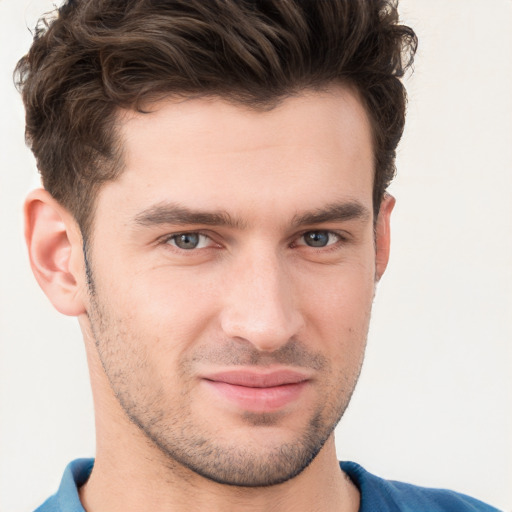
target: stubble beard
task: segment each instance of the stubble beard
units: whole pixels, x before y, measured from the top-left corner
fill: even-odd
[[[116,320],[99,299],[90,268],[87,268],[90,302],[88,316],[98,355],[113,392],[127,417],[164,457],[168,469],[173,473],[183,473],[184,469],[220,484],[244,487],[266,487],[286,482],[304,471],[319,453],[343,415],[353,393],[361,368],[362,358],[353,376],[333,375],[333,370],[324,356],[309,352],[298,343],[291,342],[274,353],[263,356],[251,347],[247,352],[227,355],[224,350],[216,350],[211,354],[202,357],[234,361],[238,364],[264,364],[268,361],[321,368],[321,372],[330,372],[332,379],[325,382],[335,382],[336,392],[318,396],[330,396],[330,403],[317,403],[315,411],[309,411],[310,419],[300,433],[292,440],[266,449],[264,454],[253,444],[228,443],[220,444],[208,429],[203,429],[194,420],[186,399],[171,407],[164,391],[151,381],[151,369],[148,365],[144,345],[126,331],[126,326],[121,318]],[[280,424],[279,413],[246,413],[243,417],[244,423],[255,429],[262,429]],[[180,365],[179,374],[185,377],[189,360]],[[215,423],[215,418],[209,418],[205,421]]]

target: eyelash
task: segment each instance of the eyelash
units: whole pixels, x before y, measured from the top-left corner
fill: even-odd
[[[288,247],[304,247],[312,249],[327,251],[336,250],[340,244],[348,241],[347,236],[340,233],[340,232],[329,230],[320,229],[316,230],[308,230],[304,231],[298,235]],[[185,232],[175,233],[164,237],[161,241],[162,244],[170,246],[174,249],[183,253],[206,249],[215,248],[214,244],[216,243],[210,235],[204,232],[198,231],[189,231]],[[171,243],[181,236],[185,236],[188,235],[197,235],[208,239],[211,244],[206,247],[196,247],[188,249],[181,248],[176,245],[176,243]],[[333,243],[327,243],[327,245],[315,247],[304,243],[297,243],[297,241],[302,239],[309,233],[320,233],[325,234],[336,239]],[[216,244],[218,248],[221,244]]]
[[[211,248],[213,243],[215,243],[211,236],[203,232],[197,231],[191,231],[185,232],[175,233],[171,235],[164,237],[162,241],[163,245],[170,245],[175,249],[179,251],[186,252],[191,252],[194,250],[198,250]],[[195,235],[208,239],[211,243],[206,247],[202,247],[196,248],[196,247],[189,249],[184,249],[179,247],[175,244],[171,245],[171,243],[177,239],[182,236],[188,236]]]
[[[303,232],[292,242],[291,246],[303,246],[308,248],[321,250],[325,251],[334,250],[338,248],[339,244],[347,241],[347,237],[338,232],[329,230],[321,229],[316,230],[308,230]],[[336,239],[333,243],[329,243],[324,246],[315,247],[304,243],[297,244],[296,241],[299,240],[304,239],[305,235],[310,233],[319,233],[326,234],[330,237],[334,237]]]

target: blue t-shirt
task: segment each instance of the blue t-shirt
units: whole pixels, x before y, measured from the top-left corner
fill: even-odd
[[[499,512],[499,510],[467,496],[452,491],[419,487],[400,482],[385,480],[369,473],[356,463],[352,462],[341,462],[340,466],[358,488],[361,494],[361,501],[360,512]],[[94,459],[77,459],[69,464],[64,473],[58,492],[41,505],[35,512],[84,512],[79,499],[78,488],[86,482],[94,465]]]

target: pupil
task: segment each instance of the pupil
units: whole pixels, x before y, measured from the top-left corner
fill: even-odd
[[[187,234],[182,234],[176,237],[175,242],[178,247],[184,249],[193,249],[198,246],[199,240],[199,235],[194,233],[189,233]]]
[[[328,233],[324,232],[310,232],[305,235],[305,240],[307,245],[315,247],[323,247],[327,245],[329,238]]]

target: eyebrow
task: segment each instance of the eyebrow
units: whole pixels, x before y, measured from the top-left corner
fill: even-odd
[[[233,219],[226,211],[212,211],[212,212],[197,210],[193,210],[177,204],[168,202],[155,205],[137,214],[134,219],[135,223],[141,226],[148,227],[165,224],[174,225],[192,225],[196,224],[212,226],[225,226],[239,229],[243,227],[243,223],[237,219]]]
[[[293,218],[292,225],[297,226],[313,224],[319,224],[329,222],[341,222],[351,220],[367,221],[371,216],[371,212],[366,206],[356,201],[349,201],[340,203],[331,203],[326,206],[311,212],[306,212],[302,214],[298,214]]]
[[[193,210],[175,203],[163,202],[150,207],[137,214],[134,218],[135,224],[145,227],[164,225],[193,225],[224,226],[236,229],[243,229],[247,224],[240,219],[234,218],[225,211],[210,211]],[[332,203],[316,210],[295,215],[292,219],[291,226],[298,227],[304,225],[319,224],[329,222],[341,222],[351,220],[367,220],[371,215],[369,209],[357,201],[350,201],[338,203]]]

